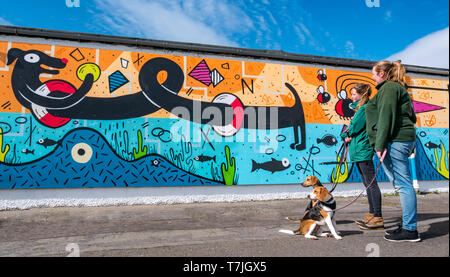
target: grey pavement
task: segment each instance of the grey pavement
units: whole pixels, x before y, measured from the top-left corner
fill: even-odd
[[[430,193],[418,196],[419,221],[417,226],[423,241],[416,243],[394,243],[383,240],[384,231],[362,231],[352,221],[362,218],[368,209],[367,200],[364,195],[352,205],[338,212],[336,216],[338,231],[342,232],[343,240],[338,241],[333,238],[323,238],[313,241],[300,236],[293,236],[278,232],[279,229],[297,229],[296,223],[288,222],[285,217],[300,217],[308,203],[308,199],[303,199],[218,203],[204,203],[126,206],[33,208],[28,210],[14,210],[0,211],[0,256],[47,256],[64,257],[69,255],[96,256],[197,257],[309,257],[313,256],[330,257],[363,257],[370,256],[393,257],[449,257],[449,203],[448,193]],[[383,195],[383,214],[387,228],[395,228],[400,221],[401,211],[399,197]],[[336,197],[338,206],[342,206],[351,201],[354,197]]]

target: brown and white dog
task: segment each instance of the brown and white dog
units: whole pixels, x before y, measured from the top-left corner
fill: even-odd
[[[306,177],[306,180],[300,184],[304,187],[310,187],[310,186],[314,187],[319,186],[323,186],[317,177],[313,175]]]
[[[300,223],[299,229],[294,231],[288,230],[278,230],[281,232],[295,235],[300,234],[305,236],[305,238],[314,239],[318,239],[318,237],[328,237],[332,235],[336,240],[340,240],[343,238],[336,232],[336,225],[334,217],[334,211],[336,208],[336,203],[332,195],[328,191],[320,182],[316,176],[309,176],[301,185],[306,187],[313,186],[314,188],[310,195],[308,196],[311,200],[301,220],[295,220],[288,217],[287,219],[292,222]],[[322,232],[322,226],[326,224],[332,234]]]

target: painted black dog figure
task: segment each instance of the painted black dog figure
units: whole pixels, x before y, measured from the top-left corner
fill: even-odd
[[[209,124],[213,126],[226,126],[236,122],[236,115],[242,116],[242,125],[236,127],[236,132],[242,127],[252,129],[276,129],[288,127],[294,127],[295,142],[291,145],[291,149],[302,150],[306,148],[305,120],[301,100],[295,89],[289,83],[285,84],[294,96],[295,102],[292,107],[245,107],[239,99],[233,102],[241,109],[237,109],[228,103],[199,101],[181,97],[178,94],[184,83],[184,74],[179,65],[168,59],[159,57],[148,60],[142,67],[139,73],[139,83],[142,91],[124,96],[106,98],[86,96],[94,82],[94,76],[88,72],[81,86],[77,89],[71,84],[62,80],[51,80],[44,83],[40,81],[39,77],[41,73],[58,74],[59,70],[51,70],[41,67],[46,66],[63,70],[69,60],[51,57],[37,50],[24,51],[13,47],[8,52],[8,65],[16,61],[13,71],[11,82],[14,93],[18,101],[26,108],[32,111],[33,115],[43,124],[49,127],[56,128],[61,126],[73,118],[82,119],[114,120],[140,117],[164,109],[179,116],[175,111],[180,107],[188,111],[190,118],[182,118],[202,124]],[[157,74],[161,71],[166,71],[168,78],[161,84],[157,81]],[[247,109],[256,111],[253,118],[247,116],[243,111]],[[210,113],[202,114],[209,109],[221,114]],[[298,132],[301,128],[301,143]],[[200,113],[202,116],[193,116]],[[62,87],[65,91],[57,89]],[[198,107],[200,111],[194,110]]]

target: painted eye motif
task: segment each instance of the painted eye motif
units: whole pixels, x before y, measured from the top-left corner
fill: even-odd
[[[289,167],[290,164],[288,159],[287,158],[283,158],[282,161],[282,165],[285,167]]]
[[[341,90],[338,94],[339,95],[337,95],[339,99],[346,99],[347,97],[347,92],[345,90]]]
[[[87,163],[91,159],[93,152],[92,148],[87,144],[85,143],[78,143],[72,147],[71,154],[74,161],[78,163]]]
[[[154,161],[153,159],[152,165],[157,166],[158,166],[159,162],[159,161],[155,159]]]
[[[26,54],[24,57],[24,60],[30,63],[35,63],[39,61],[40,59],[40,58],[37,54],[31,53],[30,54]]]
[[[322,86],[320,86],[317,88],[317,92],[320,93],[324,93],[324,87]]]

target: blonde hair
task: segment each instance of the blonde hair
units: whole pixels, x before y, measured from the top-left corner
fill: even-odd
[[[401,65],[401,60],[398,60],[394,62],[386,61],[388,60],[382,60],[384,61],[377,62],[374,66],[376,72],[379,73],[382,71],[384,71],[386,75],[386,80],[396,82],[402,85],[402,87],[405,83],[405,76],[406,70],[402,63]]]
[[[371,86],[368,84],[360,83],[356,83],[351,89],[350,91],[354,89],[360,96],[361,94],[361,99],[357,106],[354,108],[355,112],[363,105],[367,103],[370,99],[370,98],[372,91]]]

